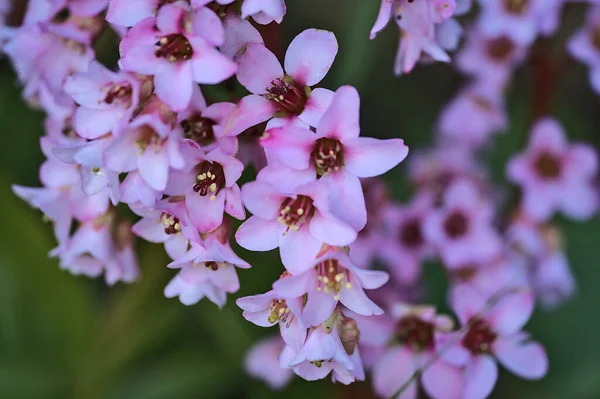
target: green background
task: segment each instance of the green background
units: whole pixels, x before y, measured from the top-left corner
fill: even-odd
[[[246,377],[241,367],[244,352],[268,331],[245,322],[234,302],[237,297],[266,291],[282,269],[276,253],[254,255],[238,249],[238,253],[253,264],[253,269],[239,271],[242,288],[222,310],[206,300],[190,308],[164,298],[161,291],[175,272],[164,267],[168,261],[161,246],[141,243],[137,246],[143,279],[131,286],[120,284],[110,289],[100,280],[94,281],[60,272],[56,260],[46,257],[55,244],[50,225],[43,222],[40,214],[12,195],[10,184],[39,186],[38,169],[43,160],[38,141],[42,133],[43,115],[28,108],[20,97],[20,89],[6,60],[0,60],[0,209],[2,213],[0,237],[0,398],[268,398],[282,395],[271,392],[263,383]],[[282,27],[269,27],[267,42],[280,54],[294,36],[310,26],[334,31],[340,44],[337,59],[323,86],[334,89],[343,84],[356,85],[362,97],[361,122],[363,135],[382,137],[403,137],[412,150],[431,144],[436,116],[462,80],[449,65],[420,66],[410,75],[396,79],[391,72],[399,33],[391,25],[374,41],[368,41],[368,33],[377,13],[379,0],[288,0],[288,13]],[[600,398],[600,324],[598,314],[600,278],[599,254],[600,221],[596,218],[581,225],[558,219],[565,233],[567,252],[580,288],[575,297],[553,312],[537,311],[527,328],[547,348],[551,363],[546,379],[530,383],[503,372],[493,397],[500,398]],[[586,69],[574,63],[561,77],[549,100],[547,111],[560,119],[572,139],[583,140],[599,147],[599,98],[589,90]],[[482,155],[496,181],[504,186],[503,169],[506,160],[525,143],[527,131],[532,119],[536,71],[532,65],[523,66],[507,95],[511,124]],[[288,398],[369,398],[369,381],[347,387],[325,381],[312,383],[296,380],[282,393]],[[566,26],[554,42],[541,44],[553,62],[563,56],[564,39],[581,20],[581,8],[576,8],[566,17]],[[445,278],[437,267],[426,268],[427,301],[442,304],[445,293]],[[399,201],[409,196],[405,162],[385,177]],[[112,60],[116,55],[115,39],[109,35],[100,40],[98,51],[103,60]],[[220,98],[217,89],[206,90],[208,98]]]

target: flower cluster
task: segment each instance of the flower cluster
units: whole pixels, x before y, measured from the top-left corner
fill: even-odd
[[[506,176],[518,192],[509,199],[493,184],[477,155],[508,127],[505,99],[513,73],[530,56],[537,36],[550,36],[558,29],[563,0],[480,0],[480,13],[464,30],[455,18],[471,11],[471,0],[383,0],[371,39],[394,18],[401,35],[395,73],[409,73],[420,60],[451,62],[448,51],[458,49],[462,35],[466,38],[452,63],[470,80],[442,110],[437,121],[435,147],[411,155],[408,174],[414,196],[405,205],[395,202],[380,177],[406,159],[409,150],[401,138],[379,139],[361,136],[359,92],[350,85],[331,90],[319,86],[335,61],[339,46],[332,31],[305,29],[290,42],[282,64],[265,43],[258,28],[262,24],[281,23],[286,11],[284,0],[30,0],[20,26],[4,26],[3,18],[10,10],[0,1],[0,45],[16,70],[26,101],[46,112],[45,133],[39,142],[46,159],[40,169],[41,188],[13,186],[15,193],[43,213],[53,226],[58,245],[50,254],[69,272],[94,277],[103,275],[107,283],[133,282],[140,276],[133,246],[134,237],[163,245],[177,273],[164,289],[164,295],[191,306],[206,297],[221,308],[240,287],[237,270],[251,267],[232,250],[231,239],[247,250],[260,252],[278,249],[283,269],[267,293],[237,298],[245,319],[263,328],[278,325],[279,333],[258,343],[246,356],[246,370],[278,390],[295,374],[309,381],[330,377],[343,385],[363,379],[370,369],[375,392],[383,397],[415,398],[421,387],[430,397],[482,399],[490,395],[498,377],[498,363],[526,380],[544,377],[548,367],[546,352],[523,330],[538,301],[546,307],[557,306],[574,292],[576,285],[564,252],[560,231],[551,221],[557,212],[576,220],[586,220],[598,212],[597,155],[587,144],[570,144],[560,123],[538,107],[527,147],[506,164]],[[588,23],[568,42],[569,53],[589,65],[592,86],[600,92],[599,9],[590,8]],[[441,264],[449,279],[448,302],[459,323],[422,303],[422,265],[430,260]],[[96,59],[94,48],[99,35],[111,28],[119,37],[119,61],[110,68]],[[225,83],[246,88],[248,95],[225,102],[206,102],[202,87]],[[242,223],[234,234],[233,218]]]

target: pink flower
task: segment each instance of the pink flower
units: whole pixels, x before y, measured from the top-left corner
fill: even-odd
[[[5,45],[4,51],[11,60],[20,80],[25,87],[23,94],[26,99],[35,98],[42,90],[46,90],[53,97],[53,101],[64,101],[59,98],[65,96],[62,90],[63,79],[73,73],[86,71],[90,62],[94,57],[94,52],[88,43],[82,42],[82,38],[72,32],[65,32],[66,36],[56,34],[35,26],[28,25],[19,28]]]
[[[370,33],[370,39],[374,39],[379,32],[384,28],[393,17],[398,20],[404,18],[403,11],[411,9],[413,1],[405,0],[382,0],[382,1],[377,19]],[[425,11],[423,15],[427,15],[428,19],[420,21],[424,23],[431,21],[435,21],[435,23],[439,23],[451,17],[454,13],[457,5],[455,0],[425,0],[419,9]],[[464,13],[469,4],[463,4],[463,9],[456,10],[457,12]]]
[[[181,2],[162,6],[156,18],[149,17],[140,22],[127,32],[120,45],[121,58],[120,65],[125,70],[154,76],[155,93],[166,104],[175,111],[180,111],[186,108],[191,101],[194,82],[206,84],[216,84],[232,76],[237,66],[213,47],[223,41],[212,37],[213,31],[205,32],[195,30],[196,18],[205,16],[197,13],[190,16],[186,7]],[[219,24],[217,29],[223,27]]]
[[[242,221],[245,217],[245,211],[243,206],[239,187],[237,181],[243,172],[243,164],[233,156],[224,153],[220,148],[216,148],[206,155],[195,142],[190,140],[183,140],[180,145],[187,163],[183,170],[171,172],[166,193],[170,195],[185,196],[185,202],[192,223],[201,233],[209,232],[220,226],[223,220],[223,213],[225,212]]]
[[[467,40],[465,45],[456,56],[456,64],[461,71],[476,79],[495,82],[497,87],[502,87],[506,85],[516,67],[521,64],[527,54],[527,48],[516,43],[508,36],[502,36],[491,38],[485,37],[477,27],[474,27],[468,31],[466,36]]]
[[[430,214],[427,218],[424,225],[424,235],[437,249],[446,267],[450,269],[456,269],[466,265],[475,265],[489,261],[498,256],[501,249],[499,238],[492,226],[493,209],[488,202],[482,199],[475,185],[467,180],[457,180],[451,184],[444,195],[443,206],[437,211]]]
[[[390,397],[424,364],[432,358],[440,348],[435,337],[440,333],[449,331],[452,327],[452,320],[446,316],[436,315],[435,309],[430,307],[413,307],[398,303],[392,309],[392,316],[395,323],[392,339],[401,343],[388,348],[373,366],[373,383],[375,391],[381,396]],[[462,390],[462,377],[460,369],[441,360],[437,360],[424,370],[420,380],[424,389],[431,398],[459,398]],[[417,397],[418,386],[416,381],[409,385],[400,397],[408,399]]]
[[[569,41],[567,47],[568,51],[573,57],[587,65],[590,71],[590,82],[594,90],[600,94],[600,7],[596,6],[589,9],[585,26],[577,31]]]
[[[157,204],[155,210],[150,211],[146,211],[144,217],[133,226],[132,231],[137,235],[148,241],[156,243],[164,243],[166,251],[172,259],[176,260],[181,258],[188,250],[190,242],[201,243],[200,235],[193,225],[189,217],[184,201],[178,201],[170,198],[161,201]]]
[[[228,242],[221,242],[218,238],[218,234],[212,234],[204,239],[204,245],[191,241],[191,248],[184,256],[167,265],[171,268],[180,268],[181,270],[169,283],[165,288],[164,293],[167,298],[179,296],[180,302],[185,305],[191,305],[206,297],[221,308],[226,302],[226,294],[236,292],[239,288],[239,281],[234,267],[250,268],[250,265],[234,253]]]
[[[285,0],[243,0],[241,11],[242,11],[242,18],[252,17],[257,23],[265,25],[272,22],[281,23],[286,11]]]
[[[310,264],[311,268],[302,273],[281,279],[274,283],[273,288],[278,296],[287,300],[291,299],[305,301],[301,316],[306,325],[316,326],[326,321],[333,313],[339,302],[357,314],[366,316],[382,314],[383,310],[366,296],[364,289],[377,289],[386,283],[388,279],[387,273],[380,271],[373,271],[361,269],[353,265],[343,249],[327,248]]]
[[[323,113],[328,106],[333,95],[330,90],[318,88],[313,90],[309,89],[322,80],[331,66],[337,53],[338,47],[335,37],[331,32],[314,29],[308,29],[298,35],[290,44],[284,61],[285,73],[275,55],[261,43],[247,43],[236,58],[239,65],[237,75],[239,82],[249,90],[252,94],[243,98],[239,103],[226,134],[235,135],[253,126],[278,116],[293,120],[298,118],[309,125],[316,126]]]
[[[84,193],[88,195],[93,195],[98,193],[108,187],[113,205],[117,205],[120,198],[118,173],[107,169],[104,165],[103,160],[103,154],[107,147],[111,144],[112,140],[110,135],[96,140],[85,142],[76,141],[76,144],[72,144],[55,146],[52,150],[53,155],[62,162],[75,165],[78,167],[81,177],[81,188]]]
[[[236,240],[244,248],[254,251],[268,251],[279,247],[282,261],[287,270],[294,274],[300,273],[312,267],[312,263],[324,243],[334,246],[342,246],[350,244],[356,237],[356,231],[351,227],[334,216],[329,205],[327,186],[325,182],[314,180],[310,173],[299,172],[276,166],[270,166],[260,172],[256,181],[245,184],[242,189],[242,196],[244,204],[253,215],[241,225],[236,234]]]
[[[531,315],[534,305],[534,299],[531,291],[521,290],[507,294],[487,312],[481,314],[487,304],[485,298],[470,287],[464,286],[454,290],[452,304],[462,325],[470,324],[468,330],[460,337],[460,341],[441,356],[448,362],[465,368],[463,398],[484,399],[490,394],[499,375],[495,358],[507,369],[520,377],[528,379],[540,379],[547,373],[548,359],[542,346],[530,340],[528,334],[520,331]]]
[[[523,1],[501,0],[490,0],[481,2],[481,14],[478,20],[478,27],[483,34],[488,37],[494,37],[507,36],[515,42],[521,45],[528,45],[532,43],[540,30],[541,20],[543,13],[547,13],[549,9],[557,6],[556,1],[549,5],[547,0],[529,0]]]
[[[201,146],[204,151],[209,152],[216,148],[220,148],[225,154],[235,155],[237,151],[238,145],[236,137],[224,136],[226,125],[235,109],[235,104],[227,102],[220,102],[207,106],[199,87],[194,87],[192,98],[188,108],[178,113],[177,121],[183,132],[183,137],[194,141]]]
[[[414,285],[421,276],[421,262],[432,255],[431,245],[426,241],[423,230],[424,221],[433,210],[433,198],[428,192],[417,193],[410,203],[404,206],[399,206],[391,204],[384,210],[383,218],[383,231],[380,238],[376,243],[380,258],[384,259],[389,266],[388,269],[398,282],[404,285]]]
[[[367,225],[359,233],[356,240],[350,246],[350,257],[353,263],[362,268],[368,268],[374,259],[379,259],[379,255],[381,250],[381,240],[384,239],[383,220],[386,210],[390,205],[391,200],[389,190],[384,181],[378,178],[370,178],[366,179],[361,179],[368,218]]]
[[[437,43],[435,35],[435,25],[447,20],[453,13],[457,3],[453,0],[428,0],[422,1],[394,0],[382,0],[380,11],[369,38],[373,39],[379,31],[383,29],[393,15],[401,33],[401,38],[395,64],[395,71],[397,75],[410,72],[419,60],[423,52],[436,61],[449,62],[450,58],[441,46]]]
[[[234,13],[228,13],[223,20],[224,37],[224,41],[220,48],[221,52],[225,55],[233,59],[237,55],[243,50],[247,43],[254,42],[254,43],[265,44],[260,33],[247,19],[242,18]]]
[[[524,220],[520,220],[511,224],[507,232],[507,238],[514,249],[512,256],[513,262],[520,261],[526,269],[531,285],[543,306],[547,308],[554,308],[572,295],[576,289],[576,282],[571,272],[568,260],[563,249],[561,232],[553,225],[543,225],[539,226]]]
[[[143,179],[138,171],[133,171],[128,173],[124,180],[120,185],[120,200],[121,202],[129,205],[131,209],[140,208],[148,208],[153,209],[158,201],[162,198],[162,192],[153,189]]]
[[[528,147],[524,152],[515,156],[507,165],[507,175],[510,180],[520,186],[523,194],[521,205],[524,213],[535,221],[547,221],[557,209],[573,219],[581,220],[589,218],[596,212],[598,205],[597,194],[591,182],[596,175],[598,167],[597,155],[591,147],[581,144],[575,144],[569,145],[566,140],[562,126],[554,119],[547,118],[538,121],[532,129]]]
[[[316,126],[316,134],[310,130],[291,125],[267,130],[260,143],[267,150],[267,155],[276,157],[278,161],[290,167],[301,170],[309,168],[328,185],[332,213],[359,231],[366,225],[367,216],[362,189],[359,178],[378,176],[388,171],[404,160],[408,153],[408,148],[401,139],[380,140],[372,138],[360,137],[359,116],[360,99],[357,90],[350,86],[342,86],[336,91],[331,104]],[[345,206],[334,206],[345,201]]]
[[[130,226],[127,222],[115,220],[116,215],[112,212],[81,224],[77,230],[60,251],[55,251],[60,257],[60,267],[76,275],[82,274],[91,277],[97,277],[104,271],[107,284],[112,285],[119,281],[130,283],[136,280],[139,274],[137,262],[132,246],[132,239],[130,231]]]
[[[95,139],[110,132],[118,134],[120,129],[124,128],[132,116],[134,110],[138,104],[140,92],[140,82],[134,77],[125,73],[113,73],[96,61],[92,61],[87,72],[78,73],[67,78],[64,85],[64,91],[72,97],[80,106],[74,114],[74,128],[81,137]]]
[[[337,327],[328,325],[311,328],[305,343],[299,352],[295,352],[292,347],[286,346],[280,356],[280,365],[285,368],[291,368],[298,375],[306,380],[311,381],[322,379],[331,373],[334,380],[346,385],[352,383],[355,379],[364,380],[364,372],[357,346],[352,347],[351,353],[348,353],[341,339]]]
[[[302,306],[302,298],[282,298],[276,291],[272,290],[264,294],[257,295],[240,298],[236,301],[237,305],[244,310],[243,315],[245,319],[259,326],[268,327],[279,324],[281,335],[286,344],[290,346],[296,351],[300,350],[305,341],[307,333],[307,328],[301,317]],[[285,273],[281,276],[280,281],[291,278]]]
[[[474,182],[483,189],[487,184],[487,173],[475,157],[473,151],[467,147],[458,143],[445,143],[445,146],[438,146],[426,152],[418,152],[413,154],[409,160],[409,180],[419,189],[427,190],[437,195],[442,194],[453,180],[461,178],[466,178]]]
[[[501,88],[487,82],[485,84],[475,83],[464,89],[442,110],[438,124],[438,129],[442,138],[449,142],[459,142],[464,145],[473,148],[483,147],[488,144],[491,136],[504,130],[507,126],[507,117],[504,102],[504,95]],[[466,117],[469,121],[468,125],[464,123]]]
[[[282,368],[279,363],[279,356],[285,345],[284,341],[277,334],[255,343],[247,353],[244,362],[244,367],[246,371],[250,376],[265,381],[270,388],[276,390],[281,390],[289,383],[293,376],[293,372],[290,369]]]

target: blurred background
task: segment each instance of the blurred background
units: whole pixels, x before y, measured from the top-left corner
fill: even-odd
[[[283,395],[289,398],[370,398],[370,381],[345,387],[328,380],[312,383],[296,380],[282,392],[271,392],[263,383],[247,377],[242,369],[245,351],[261,337],[274,332],[246,323],[235,303],[237,297],[265,292],[282,271],[277,253],[251,254],[236,247],[236,251],[253,265],[252,269],[238,271],[242,287],[221,310],[206,300],[190,308],[162,296],[163,288],[176,271],[165,268],[168,260],[161,245],[138,244],[138,252],[142,275],[140,283],[107,288],[103,281],[72,276],[58,269],[57,261],[46,256],[55,244],[50,225],[43,222],[42,215],[11,194],[11,184],[39,186],[38,169],[44,158],[39,147],[43,116],[23,103],[11,66],[2,58],[0,65],[0,203],[3,221],[0,236],[0,398],[268,398]],[[362,98],[361,121],[363,136],[402,137],[413,151],[433,142],[433,126],[441,107],[461,84],[461,78],[450,65],[420,65],[410,76],[394,77],[392,71],[399,33],[390,25],[374,42],[367,39],[381,2],[377,0],[287,0],[288,11],[283,26],[263,29],[268,44],[280,57],[293,37],[306,28],[313,27],[334,31],[340,44],[335,64],[322,86],[334,89],[345,83],[357,86]],[[547,348],[551,364],[546,379],[530,383],[503,372],[493,398],[600,398],[600,318],[598,314],[600,278],[600,219],[581,224],[558,220],[565,234],[567,252],[579,286],[577,295],[553,312],[538,310],[526,329]],[[598,148],[600,144],[600,101],[589,89],[585,67],[573,64],[547,94],[548,110],[564,124],[571,140],[584,140]],[[535,112],[531,106],[541,78],[533,62],[520,69],[509,92],[510,129],[498,136],[481,156],[498,185],[508,187],[503,177],[505,161],[526,142],[527,132]],[[426,300],[443,308],[446,291],[445,274],[434,264],[425,268]],[[577,10],[569,14],[557,38],[544,46],[553,58],[563,56],[564,40],[582,20],[582,13]],[[396,199],[403,201],[411,196],[406,179],[407,166],[405,162],[385,176]],[[106,34],[97,45],[101,59],[110,60],[117,56],[116,37]],[[209,100],[218,100],[219,92],[209,88],[205,92]]]

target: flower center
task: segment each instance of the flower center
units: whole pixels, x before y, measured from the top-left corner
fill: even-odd
[[[198,165],[197,183],[193,187],[193,191],[197,192],[201,196],[205,196],[211,193],[210,200],[215,200],[218,192],[226,186],[226,181],[223,168],[219,163],[212,163],[208,161],[204,161]]]
[[[414,315],[409,315],[400,320],[397,325],[397,334],[401,342],[411,347],[415,350],[421,351],[425,349],[433,348],[434,344],[434,326],[432,323],[426,322]]]
[[[311,153],[311,158],[315,165],[318,177],[333,172],[339,171],[343,164],[343,147],[340,141],[326,138],[321,138],[316,141],[315,147]]]
[[[180,234],[181,230],[180,222],[178,218],[173,216],[166,213],[163,213],[161,217],[162,222],[165,228],[164,229],[165,233],[168,235]]]
[[[143,154],[149,146],[158,147],[162,144],[162,139],[154,130],[154,129],[147,125],[143,125],[139,130],[139,135],[135,142],[139,149],[138,154],[139,155]]]
[[[462,212],[458,211],[454,211],[447,217],[445,221],[443,226],[446,233],[450,238],[457,238],[463,235],[467,232],[469,226],[469,222],[466,216]]]
[[[596,25],[592,31],[591,30],[590,40],[593,45],[595,49],[600,51],[600,25]]]
[[[326,293],[333,293],[335,301],[339,299],[339,293],[344,287],[351,290],[352,286],[349,280],[349,275],[346,269],[342,267],[337,259],[328,259],[316,265],[317,275],[317,290]]]
[[[322,366],[324,362],[328,362],[331,363],[332,359],[323,359],[325,360],[320,360],[312,361],[308,362],[319,368],[322,367]]]
[[[479,354],[490,353],[491,345],[497,338],[497,334],[493,331],[491,329],[488,323],[484,320],[480,319],[476,319],[472,324],[462,340],[463,345],[474,354]]]
[[[195,114],[186,119],[181,121],[180,125],[184,132],[185,137],[194,141],[202,146],[207,146],[214,142],[215,137],[213,127],[217,123],[210,119],[202,117],[200,114]]]
[[[487,51],[489,56],[494,60],[500,62],[507,60],[512,53],[514,49],[514,45],[511,39],[505,36],[501,36],[501,37],[487,41]]]
[[[213,261],[209,261],[204,263],[205,267],[212,270],[213,271],[217,271],[219,267],[219,265],[217,262]]]
[[[310,220],[314,213],[313,201],[309,196],[299,195],[295,199],[287,198],[281,205],[278,221],[288,226],[288,230],[290,229],[296,231],[300,229],[306,221]]]
[[[110,105],[116,102],[125,106],[128,107],[131,105],[132,89],[131,85],[126,82],[121,82],[111,87],[106,96],[104,100],[105,103]]]
[[[561,170],[561,164],[559,159],[552,154],[547,152],[544,152],[537,157],[534,163],[535,168],[539,174],[543,179],[548,180],[556,179],[560,176]]]
[[[269,323],[274,323],[279,320],[283,322],[288,328],[293,320],[293,316],[289,307],[287,307],[286,301],[281,299],[274,299],[271,304],[269,309],[270,313],[268,319]]]
[[[406,221],[401,227],[400,232],[400,242],[406,247],[413,249],[420,247],[424,243],[420,222],[417,218]]]
[[[518,15],[523,13],[525,11],[529,4],[529,0],[504,0],[504,6],[507,12]]]
[[[193,50],[189,42],[183,34],[171,34],[170,35],[164,36],[155,44],[157,48],[155,52],[155,56],[161,58],[161,57],[166,59],[170,62],[176,62],[185,61],[191,59],[193,54]]]
[[[282,80],[281,78],[276,79],[271,82],[271,87],[267,88],[264,97],[277,105],[280,111],[286,115],[290,114],[295,115],[300,115],[304,109],[308,96],[305,89],[298,88],[290,77],[285,76]]]
[[[78,137],[78,136],[73,126],[73,122],[71,117],[65,119],[64,124],[61,130],[62,135],[68,138],[74,138]]]
[[[457,270],[452,273],[452,276],[458,281],[462,282],[466,282],[470,281],[474,278],[477,273],[477,269],[475,266],[467,264],[461,267]]]

